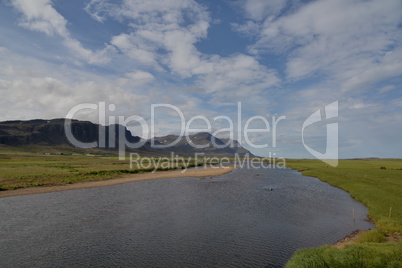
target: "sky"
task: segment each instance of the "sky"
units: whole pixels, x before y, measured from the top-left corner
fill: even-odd
[[[78,109],[72,118],[108,124],[122,119],[133,119],[128,125],[134,134],[144,138],[181,133],[185,128],[206,130],[219,136],[228,136],[238,140],[255,155],[297,158],[315,158],[309,148],[330,158],[385,157],[402,158],[402,0],[319,0],[315,1],[259,0],[114,0],[0,0],[0,121],[63,118],[77,105],[88,103],[95,104],[97,109]],[[138,118],[143,118],[147,125],[143,126]],[[100,119],[99,114],[106,114],[106,120]]]

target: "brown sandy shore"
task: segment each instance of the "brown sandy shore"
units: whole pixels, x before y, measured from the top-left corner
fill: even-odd
[[[367,230],[355,230],[355,231],[348,235],[343,238],[332,245],[333,246],[337,248],[341,249],[348,245],[353,244],[357,241],[356,240],[360,238],[363,234],[367,232]]]
[[[118,178],[108,180],[96,181],[81,182],[72,184],[56,186],[44,187],[40,187],[22,188],[14,190],[0,191],[0,198],[23,195],[27,195],[43,193],[89,188],[108,186],[126,183],[148,180],[163,179],[167,178],[190,177],[205,177],[218,176],[229,173],[234,169],[234,166],[222,166],[220,167],[213,167],[193,169],[187,170],[186,171],[182,170],[158,171],[159,172],[149,173],[133,174]]]
[[[356,230],[342,239],[332,245],[333,246],[337,248],[341,249],[348,245],[353,244],[365,233],[369,231],[367,230]],[[402,234],[398,232],[395,232],[386,236],[386,241],[391,242],[398,242],[402,241]]]

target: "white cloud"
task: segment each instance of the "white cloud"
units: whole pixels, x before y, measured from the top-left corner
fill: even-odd
[[[143,85],[151,82],[155,80],[155,77],[151,74],[150,73],[138,70],[130,73],[126,73],[126,75],[125,75],[130,81],[129,83],[133,85]]]
[[[109,62],[110,62],[110,54],[114,52],[115,52],[115,48],[109,45],[106,45],[105,48],[97,51],[92,51],[83,47],[81,43],[75,39],[71,38],[66,38],[64,41],[64,45],[74,53],[75,53],[80,57],[84,58],[88,63],[93,64],[105,64]]]
[[[164,66],[168,67],[175,73],[185,77],[188,77],[194,74],[206,72],[205,66],[200,60],[200,54],[193,45],[202,38],[206,37],[210,19],[208,14],[203,7],[193,0],[167,1],[160,2],[152,1],[125,1],[120,5],[114,5],[110,2],[97,0],[89,3],[86,9],[95,19],[103,21],[106,16],[116,20],[126,19],[131,28],[129,33],[122,33],[112,38],[111,43],[127,56],[139,63],[154,67],[157,71],[162,71]],[[104,6],[109,9],[103,10]],[[104,14],[101,18],[99,14]]]
[[[286,5],[288,1],[286,0],[272,0],[268,1],[264,0],[247,0],[239,2],[241,6],[242,5],[247,17],[251,19],[259,21],[264,19],[269,16],[273,16],[274,17],[278,15],[283,9]]]
[[[395,89],[397,87],[393,85],[388,85],[383,87],[382,87],[377,91],[382,94],[383,94],[387,92],[389,92]]]
[[[250,20],[243,24],[233,23],[232,22],[232,27],[234,31],[239,33],[245,36],[247,36],[251,37],[259,34],[261,30],[261,26],[260,24]]]
[[[366,69],[374,65],[379,61],[385,62],[388,51],[402,39],[398,27],[402,17],[402,2],[393,0],[373,1],[323,0],[325,1],[314,1],[303,6],[294,12],[276,19],[271,17],[267,18],[264,22],[257,43],[251,47],[251,51],[290,52],[287,63],[287,74],[289,79],[300,79],[319,73],[331,76],[340,79],[346,83],[353,83],[353,79]]]
[[[208,14],[203,7],[196,2],[191,0],[182,0],[180,1],[165,1],[161,2],[149,1],[124,1],[122,5],[110,9],[109,16],[115,19],[121,19],[122,17],[130,21],[131,29],[130,33],[123,33],[112,38],[112,43],[132,59],[160,70],[162,65],[169,67],[172,71],[184,77],[188,77],[194,74],[202,73],[207,71],[205,65],[200,59],[200,54],[193,45],[199,40],[206,37],[210,19]],[[107,4],[107,1],[92,1],[91,6],[98,11],[102,6]]]
[[[123,18],[129,22],[131,28],[129,33],[124,33],[113,37],[111,43],[126,55],[135,61],[154,68],[158,71],[165,69],[180,77],[187,78],[194,78],[198,87],[203,88],[205,93],[230,91],[232,95],[242,98],[249,92],[260,92],[265,88],[278,84],[279,80],[275,72],[262,65],[253,57],[239,54],[228,57],[222,57],[218,55],[209,55],[199,52],[195,45],[200,40],[206,38],[211,20],[209,14],[203,6],[193,0],[167,1],[160,2],[150,1],[123,1],[122,5],[112,5],[112,2],[96,0],[91,2],[86,10],[97,19],[103,13],[102,21],[107,17],[119,20]],[[221,99],[216,94],[213,99]],[[107,6],[108,10],[101,10]]]
[[[42,32],[48,35],[52,35],[57,34],[61,36],[67,36],[68,32],[66,29],[66,25],[67,21],[52,7],[52,0],[40,0],[36,1],[22,0],[13,0],[12,3],[16,9],[18,9],[25,16],[21,18],[20,25],[26,28]]]
[[[393,51],[385,53],[374,62],[369,62],[364,66],[354,69],[354,72],[350,73],[342,73],[341,75],[345,82],[342,83],[342,91],[360,90],[371,89],[369,88],[377,82],[395,77],[396,77],[402,74],[402,48],[398,48]]]
[[[110,62],[109,54],[114,51],[113,47],[107,46],[103,49],[95,52],[85,48],[82,45],[79,41],[72,37],[67,27],[67,20],[60,14],[57,11],[53,6],[52,0],[40,0],[36,1],[26,0],[12,0],[11,3],[23,16],[20,20],[20,26],[32,30],[42,32],[50,36],[56,35],[62,37],[64,41],[64,45],[73,53],[77,55],[79,59],[84,59],[91,64],[104,64]]]
[[[114,7],[114,5],[106,2],[102,0],[91,0],[86,3],[86,5],[84,9],[92,18],[101,23],[102,23],[106,20],[107,14],[105,13],[109,13]]]
[[[151,44],[148,44],[140,39],[135,37],[135,36],[124,33],[119,35],[112,38],[111,43],[133,60],[140,63],[151,66],[155,67],[157,69],[161,70],[160,66],[157,62],[157,55],[155,51],[155,46]]]
[[[11,52],[2,58],[3,64],[0,68],[0,108],[0,121],[12,119],[55,118],[65,117],[68,111],[77,104],[89,102],[95,104],[99,102],[113,103],[118,107],[117,112],[123,115],[142,114],[142,108],[140,104],[149,102],[149,97],[136,93],[129,92],[123,87],[116,85],[113,80],[96,75],[80,70],[72,69],[66,66],[62,66],[48,63],[26,56],[19,56]],[[90,111],[90,113],[81,114],[77,114],[77,118],[98,122],[97,111]]]
[[[270,87],[279,83],[279,80],[273,71],[259,64],[253,57],[240,54],[229,58],[216,58],[215,61],[211,61],[214,70],[208,73],[200,79],[200,85],[206,89],[206,91],[210,93],[219,91],[232,92],[230,93],[236,92],[242,96],[250,95],[250,88],[259,91]],[[248,90],[244,89],[248,86]]]
[[[43,118],[60,118],[65,117],[68,111],[77,104],[84,103],[96,103],[100,102],[113,103],[118,107],[129,107],[141,101],[145,98],[127,92],[121,88],[108,84],[101,84],[91,81],[76,83],[72,81],[61,81],[53,77],[40,77],[36,78],[20,76],[6,80],[0,81],[0,91],[3,98],[1,102],[1,113],[4,120],[8,118],[22,119]],[[99,121],[96,110],[88,114],[77,114],[76,118],[91,120],[95,122]],[[139,113],[140,110],[131,107],[131,113]]]
[[[399,98],[394,100],[393,99],[392,104],[397,106],[402,107],[402,98]]]

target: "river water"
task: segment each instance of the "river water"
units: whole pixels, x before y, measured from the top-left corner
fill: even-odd
[[[367,229],[375,227],[366,220],[367,209],[363,205],[351,198],[349,194],[317,179],[300,175],[297,171],[286,169],[239,168],[226,175],[210,178],[180,178],[145,181],[112,186],[5,198],[0,199],[0,267],[201,267],[282,267],[297,249],[333,243],[357,229]],[[355,221],[352,213],[355,209]]]

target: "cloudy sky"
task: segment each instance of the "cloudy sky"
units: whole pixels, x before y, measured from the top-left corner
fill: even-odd
[[[84,103],[115,105],[115,109],[106,113],[110,117],[138,115],[151,124],[151,104],[169,104],[181,111],[187,123],[193,118],[191,128],[207,128],[206,122],[199,116],[205,116],[211,124],[211,132],[231,128],[228,118],[233,121],[234,137],[259,156],[274,153],[280,157],[313,157],[302,144],[302,125],[316,110],[321,110],[322,120],[304,128],[304,140],[307,146],[325,154],[327,125],[338,123],[339,139],[339,154],[341,158],[364,157],[402,157],[402,2],[398,0],[319,0],[315,1],[257,0],[118,0],[2,0],[0,6],[0,121],[19,119],[50,118],[65,117],[74,106]],[[155,109],[155,136],[180,132],[181,126],[177,112],[170,107]],[[262,128],[269,122],[270,132],[249,132],[249,140],[254,144],[268,146],[259,149],[251,148],[236,133],[239,127],[243,130],[251,116],[258,116],[248,124],[248,128]],[[98,111],[87,109],[75,113],[74,118],[98,122]],[[325,112],[325,106],[338,101],[338,115],[328,119],[329,109]],[[131,129],[145,138],[151,134],[137,126]],[[273,126],[274,118],[287,117],[277,123],[275,136]],[[237,118],[241,102],[241,119]]]

